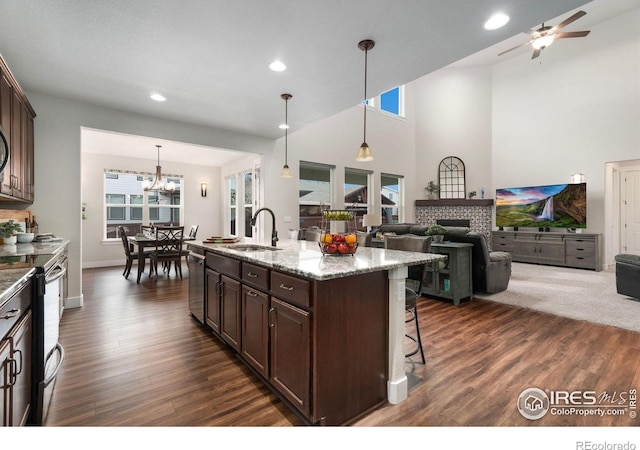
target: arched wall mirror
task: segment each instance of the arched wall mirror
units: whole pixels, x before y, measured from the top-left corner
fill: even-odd
[[[465,167],[462,160],[454,156],[448,156],[441,161],[439,167],[439,175],[440,197],[442,199],[462,199],[466,198],[465,171]]]

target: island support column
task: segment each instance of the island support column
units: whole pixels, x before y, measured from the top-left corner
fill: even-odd
[[[389,285],[388,299],[389,303],[389,349],[388,372],[387,391],[388,401],[393,404],[399,403],[405,400],[408,396],[408,381],[405,371],[405,353],[404,349],[405,331],[405,281],[408,274],[408,268],[406,266],[394,269],[388,271]]]

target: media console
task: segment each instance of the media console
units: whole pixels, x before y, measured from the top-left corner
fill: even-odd
[[[514,261],[588,269],[602,271],[601,250],[601,234],[568,233],[556,232],[510,231],[492,231],[492,250],[508,252]]]

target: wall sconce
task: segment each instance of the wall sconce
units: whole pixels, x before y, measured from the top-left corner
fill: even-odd
[[[206,197],[207,195],[207,183],[201,183],[200,187],[201,191],[201,197]]]
[[[573,184],[577,184],[584,183],[585,181],[585,175],[582,173],[575,173],[571,175],[571,183]]]

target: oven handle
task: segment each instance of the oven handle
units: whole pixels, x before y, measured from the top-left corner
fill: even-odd
[[[52,269],[50,273],[52,273],[59,269],[54,275],[48,276],[45,277],[45,284],[49,284],[63,277],[66,273],[67,269],[64,267],[60,265],[58,265],[58,266],[53,269]]]
[[[57,365],[55,369],[51,375],[41,383],[45,389],[56,377],[61,367],[64,360],[65,354],[64,349],[60,343],[57,343],[55,347],[49,352],[46,359],[47,362],[56,350],[59,353],[60,357]],[[46,362],[45,365],[46,367]]]

